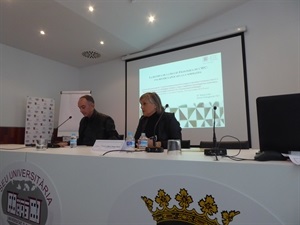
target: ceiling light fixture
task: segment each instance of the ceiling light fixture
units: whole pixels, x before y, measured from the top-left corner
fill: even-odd
[[[89,11],[91,12],[95,11],[94,10],[93,6],[89,6]]]
[[[150,15],[148,18],[148,20],[151,24],[152,23],[155,21],[155,16],[154,15]]]
[[[101,56],[101,54],[95,51],[85,51],[81,53],[83,54],[82,55],[87,58],[92,59],[100,58]]]
[[[40,34],[43,35],[45,35],[45,31],[44,30],[40,30]]]
[[[103,45],[104,45],[104,41],[100,41],[100,44]]]

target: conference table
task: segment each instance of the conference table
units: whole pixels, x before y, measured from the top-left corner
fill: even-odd
[[[289,161],[272,161],[262,162],[253,160],[257,149],[241,150],[227,150],[228,157],[205,156],[201,148],[182,149],[181,153],[149,153],[142,151],[118,151],[106,152],[92,149],[86,146],[55,148],[38,151],[33,147],[26,147],[22,145],[0,145],[0,191],[1,199],[0,214],[0,225],[16,224],[104,225],[134,225],[173,224],[177,221],[194,224],[287,225],[300,225],[300,167]]]

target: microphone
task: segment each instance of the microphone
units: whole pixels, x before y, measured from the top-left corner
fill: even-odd
[[[156,143],[157,139],[156,132],[157,127],[161,119],[165,112],[165,111],[169,106],[167,103],[163,109],[163,112],[161,114],[154,127],[154,131],[153,134],[154,134],[152,139],[153,141],[153,147],[146,147],[145,151],[148,152],[153,152],[160,153],[164,151],[165,150],[161,147],[156,147]]]
[[[55,130],[54,128],[52,134],[51,138],[51,142],[49,143],[48,144],[48,148],[57,148],[61,147],[59,145],[54,143],[55,141],[55,137],[54,132],[55,134]],[[57,131],[59,127],[60,127],[65,123],[73,117],[71,116],[69,116],[68,119],[67,119],[59,125],[56,129]]]
[[[214,106],[213,109],[214,110],[213,113],[213,144],[212,148],[208,149],[204,149],[204,154],[208,156],[214,156],[216,157],[216,161],[218,160],[217,155],[223,156],[227,155],[227,150],[225,148],[221,148],[217,147],[217,141],[215,129],[216,112],[217,106]]]

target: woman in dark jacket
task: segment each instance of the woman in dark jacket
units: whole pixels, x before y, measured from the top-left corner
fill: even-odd
[[[156,136],[156,146],[159,147],[167,148],[167,143],[169,139],[182,139],[181,128],[179,123],[175,117],[173,113],[167,113],[162,105],[160,98],[155,92],[147,92],[140,97],[140,101],[141,107],[143,114],[140,119],[135,135],[135,139],[138,140],[141,135],[141,133],[145,133],[150,140],[148,142],[148,146],[152,147],[153,143],[152,139]]]

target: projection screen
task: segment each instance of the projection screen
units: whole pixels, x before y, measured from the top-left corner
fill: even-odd
[[[215,117],[216,134],[218,142],[225,135],[233,136],[242,141],[248,141],[251,147],[248,101],[246,67],[244,40],[244,33],[240,33],[212,40],[194,44],[153,54],[131,59],[126,61],[126,131],[135,132],[141,113],[139,102],[139,96],[146,92],[157,92],[161,99],[163,105],[168,104],[167,112],[173,112],[180,123],[184,140],[191,140],[191,145],[198,146],[201,141],[212,141],[213,135],[213,122]]]

